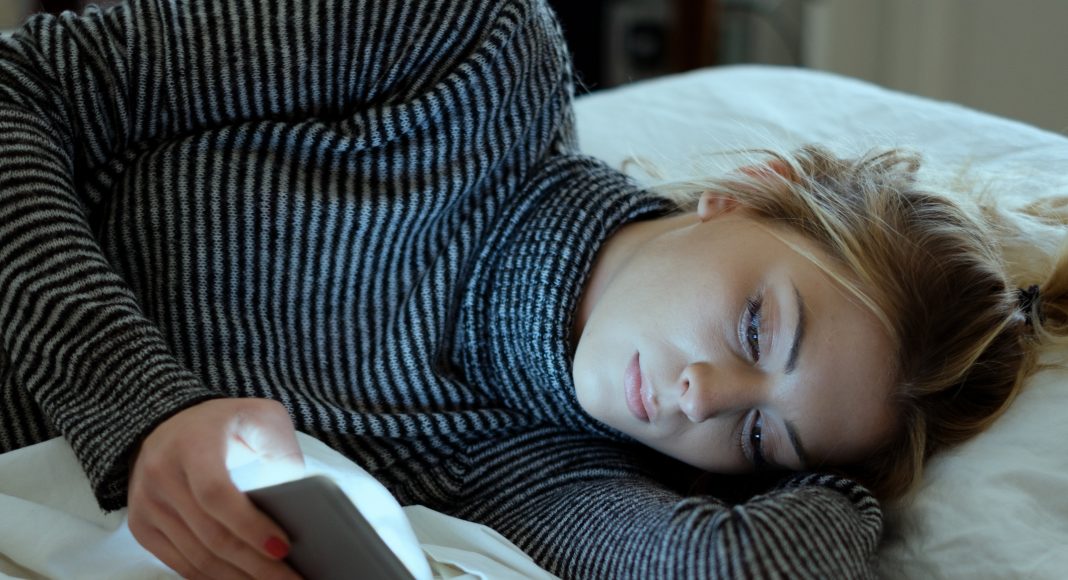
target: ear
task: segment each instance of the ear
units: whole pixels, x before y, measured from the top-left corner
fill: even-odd
[[[783,178],[789,181],[796,181],[796,177],[791,167],[786,163],[778,159],[773,159],[762,165],[755,165],[740,167],[739,171],[750,177],[758,179],[764,179],[774,177]]]
[[[707,221],[719,216],[729,213],[739,206],[739,202],[732,198],[710,191],[704,191],[701,196],[698,203],[697,214],[701,222]]]

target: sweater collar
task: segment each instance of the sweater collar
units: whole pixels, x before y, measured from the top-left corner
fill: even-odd
[[[526,192],[509,206],[480,252],[464,296],[459,329],[464,375],[510,407],[551,423],[618,438],[621,434],[588,416],[577,402],[572,375],[573,346],[570,335],[579,300],[599,249],[622,226],[633,221],[667,215],[674,207],[669,201],[642,192],[623,175],[590,158],[563,157],[545,165],[529,183]]]

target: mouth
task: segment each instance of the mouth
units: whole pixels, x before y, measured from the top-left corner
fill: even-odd
[[[655,418],[657,409],[654,394],[650,386],[643,380],[638,353],[636,352],[630,361],[624,373],[624,390],[625,398],[628,409],[634,417],[643,422],[650,422],[652,418]]]

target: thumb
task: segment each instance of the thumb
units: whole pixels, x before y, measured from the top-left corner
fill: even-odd
[[[254,487],[271,485],[301,478],[305,473],[304,457],[298,442],[295,431],[287,413],[282,405],[272,401],[263,401],[264,405],[257,405],[257,409],[241,414],[233,424],[226,456],[226,466],[239,489],[250,489],[242,484],[246,481]]]

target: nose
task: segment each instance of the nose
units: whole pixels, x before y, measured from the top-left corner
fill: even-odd
[[[679,379],[681,386],[681,395],[679,401],[680,411],[695,424],[722,413],[759,406],[762,398],[762,386],[757,378],[743,373],[715,367],[708,363],[699,362],[688,365],[683,371]]]

